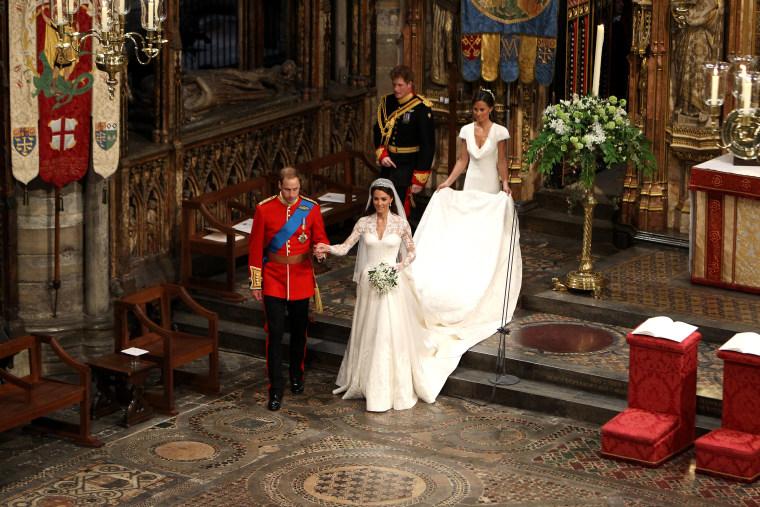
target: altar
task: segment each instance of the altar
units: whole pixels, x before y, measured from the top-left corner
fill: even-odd
[[[691,281],[698,283],[751,292],[760,292],[760,166],[749,166],[733,165],[733,155],[726,154],[693,167],[691,171],[690,184],[692,207],[690,238],[690,259]]]

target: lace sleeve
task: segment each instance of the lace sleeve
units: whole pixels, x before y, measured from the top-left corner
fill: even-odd
[[[363,216],[355,225],[352,232],[346,240],[346,241],[338,245],[331,245],[329,252],[339,256],[344,256],[357,242],[363,232],[365,232],[367,220]]]
[[[400,221],[402,229],[399,233],[402,239],[406,251],[406,255],[396,267],[397,270],[402,270],[412,263],[416,257],[415,248],[410,226],[407,221]]]

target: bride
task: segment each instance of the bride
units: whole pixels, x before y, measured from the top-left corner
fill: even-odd
[[[367,411],[379,412],[394,409],[399,410],[411,408],[419,398],[432,404],[458,361],[458,357],[435,357],[437,346],[434,339],[426,328],[407,268],[416,258],[413,237],[400,200],[391,182],[386,179],[378,179],[370,186],[370,198],[365,213],[356,224],[351,234],[342,245],[317,245],[315,252],[344,255],[359,241],[354,277],[357,284],[357,296],[350,337],[336,382],[339,387],[333,392],[347,399],[365,398]],[[390,264],[398,273],[397,286],[384,293],[379,293],[369,281],[368,270],[381,263]]]

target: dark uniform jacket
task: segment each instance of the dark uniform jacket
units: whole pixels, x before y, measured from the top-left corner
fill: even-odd
[[[431,107],[431,103],[425,99],[412,93],[399,100],[391,93],[380,98],[377,114],[377,122],[374,127],[374,142],[378,162],[388,155],[397,166],[390,169],[390,179],[395,186],[407,187],[413,184],[425,185],[429,177],[435,150],[435,133]]]
[[[302,196],[289,207],[279,194],[260,202],[255,211],[249,242],[249,268],[251,280],[251,289],[263,289],[264,296],[272,296],[289,300],[309,299],[314,293],[314,277],[310,261],[310,247],[319,243],[330,244],[326,236],[319,205],[309,199]],[[305,220],[279,250],[276,254],[296,259],[300,256],[306,257],[303,261],[295,264],[285,264],[271,260],[265,261],[268,252],[264,249],[302,203],[304,199],[315,203]]]

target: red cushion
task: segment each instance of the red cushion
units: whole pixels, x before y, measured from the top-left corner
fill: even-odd
[[[699,452],[709,452],[733,457],[745,460],[750,460],[760,456],[760,436],[748,433],[723,428],[719,428],[700,438],[694,443]]]
[[[621,438],[649,445],[653,445],[675,429],[679,420],[675,415],[652,412],[634,408],[627,408],[602,427],[602,433],[614,437]]]

